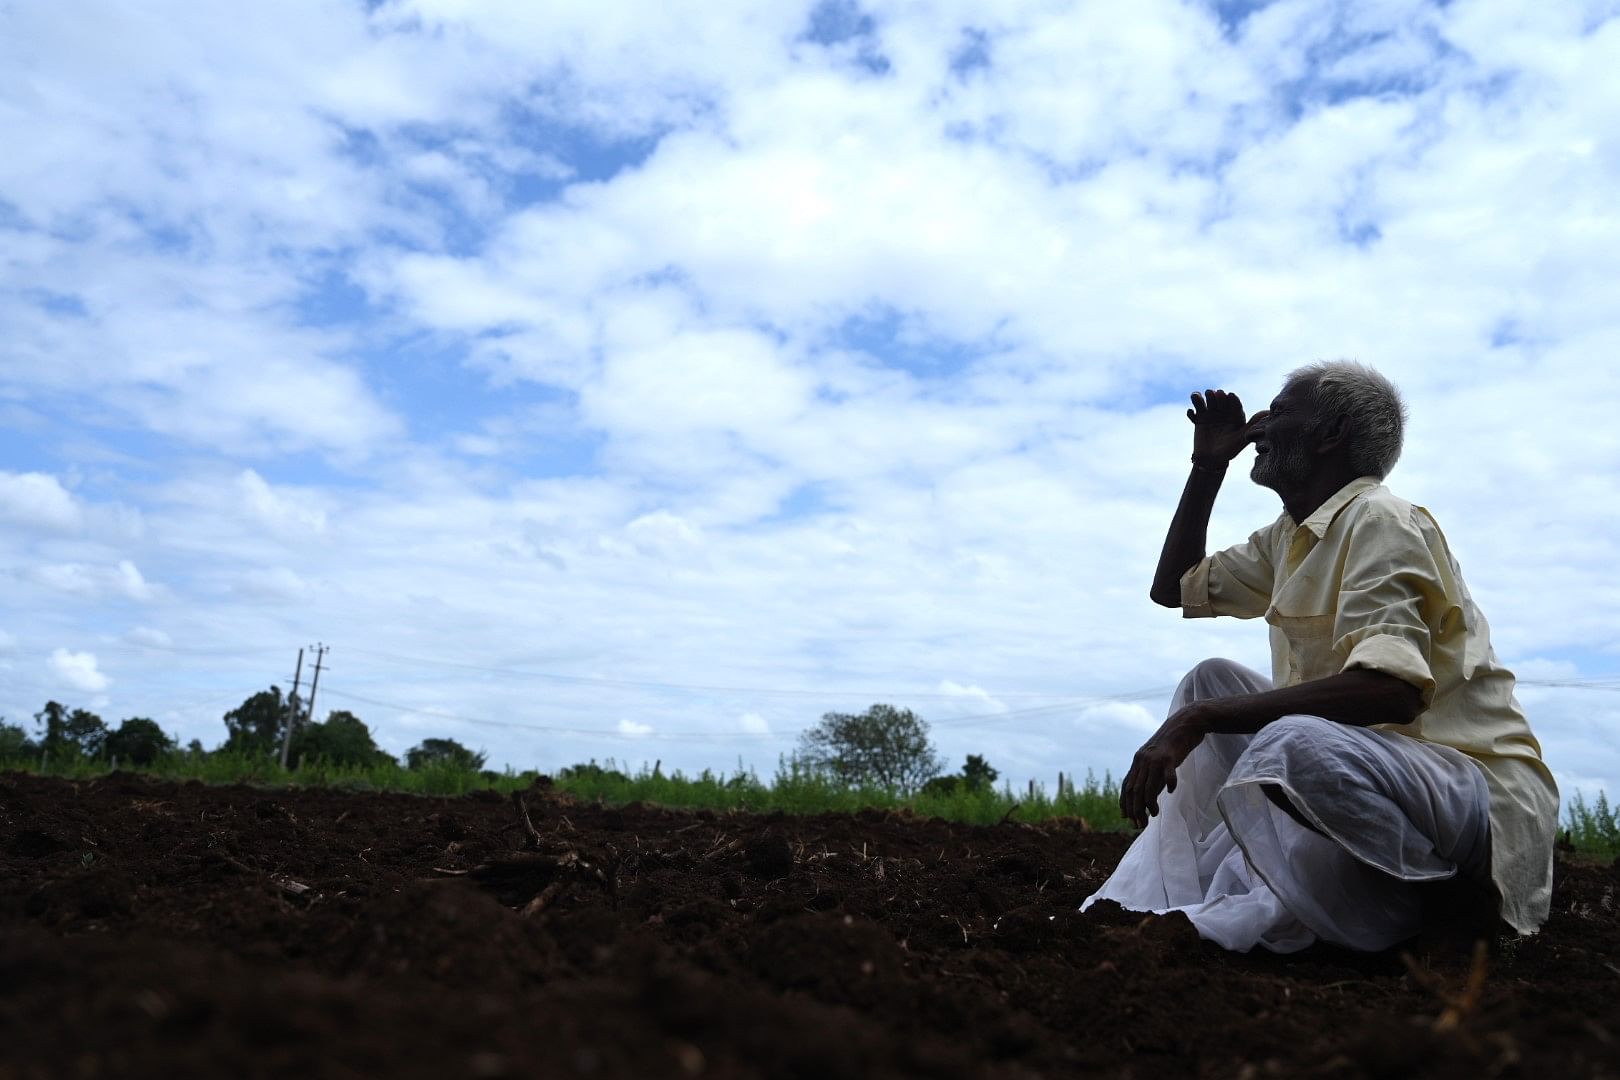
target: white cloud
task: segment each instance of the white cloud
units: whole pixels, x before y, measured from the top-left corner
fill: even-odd
[[[109,686],[110,680],[99,671],[97,657],[91,652],[73,652],[63,648],[55,649],[49,659],[49,667],[60,682],[75,690],[88,693],[99,693]]]
[[[235,587],[237,592],[247,597],[262,600],[288,602],[304,599],[310,593],[310,585],[305,579],[293,570],[283,567],[249,569],[238,576]]]
[[[651,725],[626,719],[622,719],[618,722],[617,731],[622,735],[633,737],[644,737],[654,733],[655,728]]]
[[[158,591],[144,576],[134,563],[125,558],[110,566],[89,565],[81,563],[41,563],[32,567],[28,576],[51,589],[91,599],[106,597],[119,597],[142,602],[152,600]]]
[[[32,571],[32,576],[42,583],[53,589],[63,592],[89,594],[95,592],[97,588],[91,568],[79,563],[36,565]]]
[[[1155,716],[1142,704],[1135,702],[1107,702],[1083,708],[1073,721],[1076,726],[1099,735],[1119,733],[1129,737],[1153,734],[1160,726],[1164,718]]]
[[[125,635],[125,640],[137,645],[160,649],[166,649],[172,647],[173,641],[170,635],[160,630],[144,626],[136,626]]]
[[[769,734],[771,730],[770,724],[765,717],[756,712],[745,712],[739,719],[739,726],[744,733],[755,734]]]
[[[664,511],[655,512],[638,517],[627,524],[624,529],[625,535],[635,547],[650,553],[672,555],[700,544],[702,539],[700,531],[677,515]]]
[[[972,713],[1002,713],[1007,711],[1007,705],[977,685],[964,685],[946,678],[939,683],[938,692],[949,696],[959,712]]]
[[[151,599],[154,593],[153,587],[147,582],[138,568],[128,560],[120,560],[117,566],[117,580],[120,591],[130,599],[141,601]]]
[[[0,471],[0,521],[25,527],[62,531],[71,531],[79,527],[82,519],[82,509],[75,497],[61,486],[56,477],[40,473],[14,473]]]
[[[276,491],[253,469],[245,469],[236,478],[236,486],[248,510],[254,517],[277,533],[292,536],[318,536],[326,530],[326,514],[321,508],[301,505],[296,498]]]

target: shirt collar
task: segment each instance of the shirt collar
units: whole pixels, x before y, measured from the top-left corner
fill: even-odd
[[[1302,523],[1302,527],[1307,529],[1320,540],[1339,513],[1361,494],[1379,485],[1381,481],[1375,477],[1367,476],[1351,481],[1328,499]]]

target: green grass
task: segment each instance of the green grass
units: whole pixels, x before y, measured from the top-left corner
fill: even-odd
[[[555,788],[585,800],[614,805],[641,802],[676,808],[805,814],[907,809],[918,814],[974,824],[992,824],[1005,820],[1032,823],[1060,817],[1085,819],[1093,828],[1112,831],[1130,828],[1118,814],[1118,785],[1108,774],[1100,781],[1089,771],[1084,781],[1054,794],[1037,785],[1034,794],[990,788],[904,797],[884,789],[845,787],[784,758],[769,784],[747,769],[729,775],[705,770],[694,777],[644,768],[633,774],[616,769],[613,761],[566,771],[554,779]],[[166,779],[219,784],[295,785],[453,796],[487,788],[504,794],[528,788],[535,772],[480,772],[447,764],[412,770],[392,762],[366,767],[307,762],[287,771],[265,755],[218,752],[200,754],[172,753],[151,766],[127,770]],[[1611,807],[1602,791],[1589,803],[1578,790],[1565,802],[1562,835],[1580,854],[1607,858],[1620,857],[1620,810]],[[105,761],[79,759],[43,765],[38,758],[0,762],[0,767],[75,779],[104,775],[111,770]]]
[[[1083,782],[1052,795],[1037,784],[1033,794],[988,788],[904,797],[884,789],[847,787],[785,759],[769,784],[745,769],[729,775],[705,770],[695,777],[643,768],[632,775],[616,769],[614,761],[564,771],[554,779],[554,788],[579,798],[615,806],[637,801],[676,808],[807,814],[878,809],[908,809],[918,814],[975,824],[993,824],[1004,820],[1031,823],[1058,817],[1083,818],[1096,829],[1121,830],[1128,827],[1118,813],[1118,785],[1107,775],[1100,781],[1089,772]],[[411,770],[390,762],[371,766],[342,766],[306,761],[289,770],[264,755],[217,752],[200,754],[172,753],[151,765],[123,770],[176,781],[196,780],[210,784],[293,785],[453,796],[487,788],[504,794],[528,788],[535,772],[481,772],[448,765]],[[108,762],[83,758],[44,764],[37,759],[0,762],[0,767],[73,779],[87,779],[111,772]]]
[[[1119,830],[1128,827],[1118,813],[1118,787],[1109,775],[1100,781],[1090,772],[1079,786],[1066,785],[1062,794],[1050,794],[1038,785],[1033,795],[988,787],[955,791],[948,794],[917,793],[908,797],[880,788],[847,787],[789,760],[784,758],[769,785],[752,772],[740,770],[729,776],[705,771],[691,778],[678,772],[666,775],[645,768],[632,776],[613,769],[613,763],[557,778],[557,787],[580,797],[617,805],[637,801],[675,807],[807,814],[875,809],[907,809],[923,815],[976,824],[993,824],[1005,820],[1031,823],[1058,817],[1080,817],[1097,829]]]

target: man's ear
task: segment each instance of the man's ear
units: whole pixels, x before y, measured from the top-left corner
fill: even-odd
[[[1316,451],[1320,456],[1330,454],[1344,445],[1349,435],[1349,419],[1343,415],[1333,417],[1323,424],[1318,439]]]

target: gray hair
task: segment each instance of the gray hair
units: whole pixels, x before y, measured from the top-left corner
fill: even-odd
[[[1318,427],[1334,418],[1343,417],[1348,420],[1350,463],[1358,474],[1384,478],[1396,463],[1401,453],[1407,410],[1398,390],[1387,378],[1368,366],[1355,361],[1337,360],[1311,363],[1290,372],[1285,385],[1306,384],[1312,387],[1314,400],[1311,424]]]

